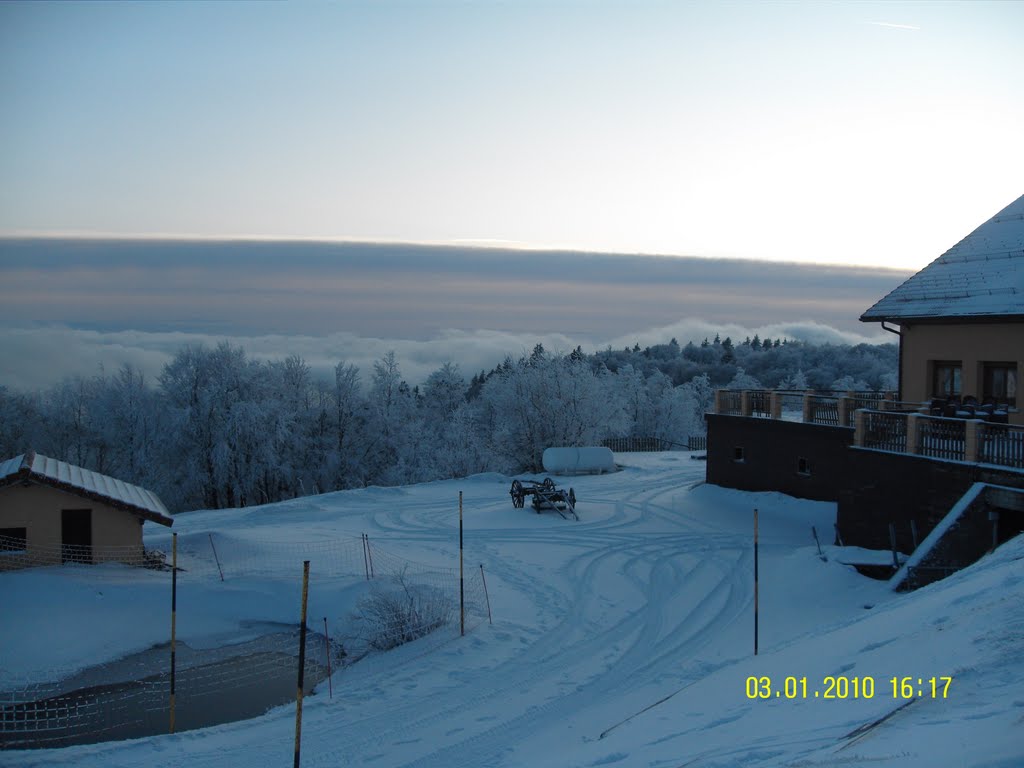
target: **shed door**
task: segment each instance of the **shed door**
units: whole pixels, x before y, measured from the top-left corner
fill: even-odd
[[[62,511],[62,563],[92,563],[92,522],[90,509],[67,509]]]

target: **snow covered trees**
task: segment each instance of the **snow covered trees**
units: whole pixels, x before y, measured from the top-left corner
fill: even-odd
[[[487,447],[504,470],[540,470],[543,449],[553,446],[572,446],[598,444],[605,437],[619,434],[628,427],[627,415],[619,399],[615,397],[613,377],[605,370],[594,371],[585,361],[577,358],[550,355],[538,347],[529,357],[499,370],[486,381],[478,399],[483,421],[490,426],[485,437]]]
[[[579,347],[568,354],[552,354],[539,344],[517,361],[509,357],[491,372],[482,371],[467,382],[456,364],[448,361],[413,388],[404,380],[396,354],[390,351],[374,363],[368,379],[351,363],[338,362],[330,378],[318,377],[298,355],[267,362],[250,358],[242,348],[223,343],[213,348],[185,346],[166,364],[154,387],[129,365],[110,375],[71,377],[38,394],[19,394],[0,388],[0,457],[14,456],[30,448],[155,490],[173,510],[245,506],[331,490],[457,477],[483,471],[538,471],[546,447],[596,445],[611,437],[654,437],[679,446],[704,430],[703,414],[712,407],[714,387],[726,385],[736,388],[894,388],[895,347],[847,347],[771,342],[737,344],[718,338],[701,345],[673,343],[586,354]]]

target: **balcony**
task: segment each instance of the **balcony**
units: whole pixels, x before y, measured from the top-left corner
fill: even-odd
[[[717,390],[715,394],[715,413],[720,414],[803,422],[811,424],[852,428],[854,433],[853,445],[860,448],[923,456],[952,461],[992,464],[998,466],[1024,469],[1024,426],[989,422],[979,419],[946,417],[929,415],[929,404],[898,402],[891,394],[874,392],[823,393],[768,390]]]

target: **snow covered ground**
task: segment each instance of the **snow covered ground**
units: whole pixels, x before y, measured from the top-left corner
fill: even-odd
[[[458,554],[458,492],[464,492],[466,567],[484,566],[494,615],[463,638],[423,640],[365,660],[334,675],[332,699],[323,684],[304,703],[302,761],[303,766],[652,766],[969,766],[999,768],[1024,765],[1024,545],[1019,537],[968,570],[913,594],[896,594],[839,562],[839,550],[825,546],[826,561],[818,557],[810,526],[829,542],[835,505],[703,485],[704,465],[684,453],[618,454],[621,473],[556,479],[575,488],[581,522],[512,507],[508,477],[489,475],[401,488],[341,492],[257,508],[177,515],[178,537],[257,536],[295,542],[369,535],[377,545],[415,561],[455,566]],[[134,570],[131,578],[48,569],[0,575],[5,611],[0,630],[0,683],[52,679],[168,640],[168,578]],[[248,721],[158,737],[49,750],[4,751],[0,764],[14,766],[215,766],[225,768],[291,764],[295,713],[293,704]],[[191,582],[177,631],[192,646],[216,645],[262,624],[298,622],[296,581],[252,578]],[[351,606],[350,586],[336,579],[312,580],[309,616],[342,616]],[[759,655],[753,656],[753,508],[759,508]],[[909,678],[910,700],[893,695],[893,678]],[[865,677],[874,680],[873,697],[864,696]],[[864,727],[896,711],[873,729]]]

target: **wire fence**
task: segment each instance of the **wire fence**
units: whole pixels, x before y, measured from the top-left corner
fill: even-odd
[[[354,611],[308,623],[304,681],[307,693],[328,677],[328,670],[341,673],[331,684],[343,684],[343,670],[366,656],[417,641],[400,663],[409,663],[476,628],[490,616],[482,568],[469,568],[460,584],[458,569],[437,567],[411,561],[377,546],[367,537],[301,542],[275,541],[231,535],[203,533],[178,536],[178,580],[203,580],[212,584],[262,578],[296,583],[303,559],[311,561],[311,596],[319,588],[364,585]],[[0,692],[0,749],[56,747],[168,733],[171,683],[169,644],[81,671],[60,681],[17,685]],[[298,619],[294,626],[267,628],[262,631],[241,627],[236,641],[213,648],[193,648],[178,642],[175,656],[175,730],[181,731],[254,717],[295,699],[300,631]],[[129,564],[164,572],[168,582],[168,613],[170,609],[170,558],[159,548],[139,553],[128,547],[115,553],[108,549],[93,556],[124,555]],[[88,573],[102,579],[104,568],[92,568]]]

